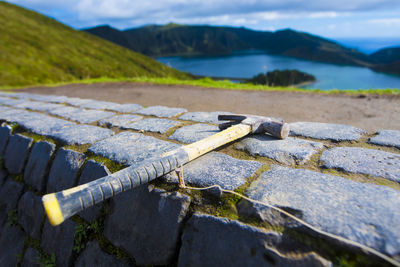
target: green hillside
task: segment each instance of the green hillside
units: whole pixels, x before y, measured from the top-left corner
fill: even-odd
[[[72,81],[76,80],[102,77],[117,78],[145,76],[150,77],[165,77],[188,78],[188,75],[163,65],[152,59],[87,33],[75,30],[49,18],[32,11],[4,2],[0,2],[0,86],[19,86]]]

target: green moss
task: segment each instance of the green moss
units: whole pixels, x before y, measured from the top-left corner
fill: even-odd
[[[42,135],[40,135],[29,132],[23,131],[25,132],[21,132],[20,134],[33,139],[34,142],[44,141],[48,141],[47,142],[55,144],[56,142],[54,140]]]
[[[9,211],[7,215],[7,224],[9,227],[18,225],[18,219],[17,210],[15,209],[13,209]]]
[[[39,252],[39,258],[37,262],[41,267],[53,267],[57,266],[56,263],[56,257],[54,253],[50,255],[45,252],[44,251],[41,247],[40,241],[32,238],[29,236],[25,239],[24,250],[24,254],[27,248],[31,247],[35,249],[35,250]]]
[[[13,175],[13,176],[14,181],[21,182],[19,183],[24,183],[24,176],[23,174],[19,174],[17,175]]]
[[[88,158],[86,159],[90,160],[94,160],[94,161],[103,163],[109,170],[112,173],[114,173],[125,168],[126,168],[126,166],[122,164],[115,162],[107,158],[97,155],[91,154],[93,153],[88,152],[86,154]]]
[[[76,151],[82,153],[86,153],[91,145],[92,144],[86,144],[82,145],[67,145],[63,147],[66,149],[68,149]]]

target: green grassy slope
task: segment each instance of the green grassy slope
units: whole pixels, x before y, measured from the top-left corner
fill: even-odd
[[[161,64],[150,58],[119,46],[105,40],[84,32],[75,30],[49,18],[32,11],[4,2],[0,2],[0,87],[9,86],[21,86],[39,84],[45,84],[103,77],[116,78],[145,76],[150,77],[165,77],[188,78],[188,75]]]

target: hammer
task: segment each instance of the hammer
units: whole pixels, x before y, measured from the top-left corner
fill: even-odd
[[[289,125],[280,119],[249,115],[219,115],[217,120],[228,121],[219,124],[219,128],[223,131],[196,142],[165,153],[158,157],[148,159],[137,165],[131,166],[112,174],[82,185],[58,192],[45,195],[42,199],[44,207],[50,222],[53,226],[58,225],[68,218],[81,211],[103,201],[120,193],[134,188],[149,182],[170,172],[197,158],[202,155],[223,145],[243,137],[251,133],[267,133],[275,137],[282,139],[286,138],[289,133]]]

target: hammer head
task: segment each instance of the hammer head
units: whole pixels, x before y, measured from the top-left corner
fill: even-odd
[[[219,129],[223,130],[233,125],[239,124],[239,123],[243,124],[250,125],[252,129],[252,133],[266,133],[273,136],[281,139],[285,139],[288,135],[290,131],[289,124],[285,123],[282,119],[252,115],[243,115],[236,114],[232,115],[219,115],[217,120],[225,121],[229,122],[224,122],[219,124]]]

